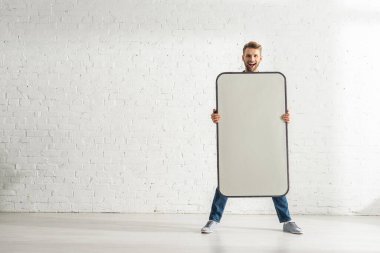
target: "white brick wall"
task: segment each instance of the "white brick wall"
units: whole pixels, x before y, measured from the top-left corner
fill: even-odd
[[[290,141],[291,189],[289,198],[291,213],[354,214],[380,214],[380,135],[378,63],[379,59],[380,4],[375,1],[269,1],[265,0],[253,1],[174,1],[12,0],[1,0],[0,8],[0,211],[167,212],[208,212],[216,184],[216,154],[215,127],[209,118],[215,99],[215,77],[222,71],[241,71],[241,48],[248,40],[258,40],[264,47],[261,71],[279,70],[287,75],[292,122],[289,130]],[[226,211],[237,213],[274,213],[271,199],[232,199]]]

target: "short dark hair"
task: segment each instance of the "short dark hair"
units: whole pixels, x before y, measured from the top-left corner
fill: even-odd
[[[243,55],[244,53],[246,48],[260,49],[260,54],[262,50],[262,46],[258,43],[254,41],[251,41],[249,42],[248,43],[244,45],[243,50]]]

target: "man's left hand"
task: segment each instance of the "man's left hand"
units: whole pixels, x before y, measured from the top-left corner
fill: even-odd
[[[281,116],[282,120],[286,123],[289,123],[290,121],[290,115],[288,110],[286,113]]]

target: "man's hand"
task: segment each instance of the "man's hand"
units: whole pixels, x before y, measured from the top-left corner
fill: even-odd
[[[289,123],[290,121],[290,115],[288,109],[287,112],[281,116],[282,120],[286,123]]]
[[[213,113],[211,114],[211,118],[214,123],[217,124],[221,118],[221,116],[217,113],[216,109],[213,109]]]
[[[217,112],[216,109],[214,109],[212,115],[211,113],[211,118],[214,123],[216,124],[220,121],[221,117]],[[286,113],[281,116],[282,120],[286,123],[289,123],[290,121],[290,115],[288,110]]]

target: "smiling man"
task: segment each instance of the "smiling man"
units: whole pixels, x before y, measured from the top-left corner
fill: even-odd
[[[244,46],[243,51],[242,59],[244,63],[245,67],[245,72],[258,72],[258,68],[262,58],[261,54],[262,46],[255,42],[249,42]]]
[[[302,231],[291,218],[290,213],[288,208],[288,204],[286,196],[282,196],[280,197],[274,197],[272,198],[277,215],[280,223],[283,223],[283,231],[294,234],[302,234]],[[213,232],[221,220],[228,197],[222,195],[217,187],[214,197],[209,218],[209,220],[206,224],[201,230],[202,233],[208,234]],[[244,45],[242,59],[244,63],[245,67],[244,72],[258,72],[258,68],[262,59],[262,46],[256,42],[252,41]],[[221,120],[221,115],[218,114],[214,108],[214,112],[211,116],[212,121],[216,124]],[[282,115],[282,120],[287,123],[291,120],[288,112]]]

